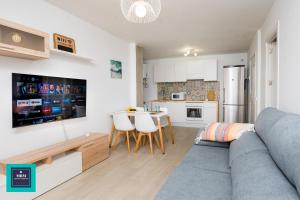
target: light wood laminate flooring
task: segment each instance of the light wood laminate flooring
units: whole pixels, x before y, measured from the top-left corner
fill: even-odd
[[[152,200],[175,168],[182,160],[193,144],[194,139],[198,129],[190,128],[174,127],[175,139],[175,144],[172,146],[169,135],[169,140],[166,144],[166,154],[162,155],[158,147],[154,144],[154,153],[152,156],[149,151],[149,143],[144,146],[136,153],[133,152],[134,142],[131,142],[131,153],[128,153],[127,146],[121,141],[116,150],[111,150],[111,154],[108,159],[79,175],[37,198],[37,200]]]

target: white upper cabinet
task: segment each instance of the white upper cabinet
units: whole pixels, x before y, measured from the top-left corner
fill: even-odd
[[[174,81],[175,77],[175,73],[174,64],[170,63],[157,63],[159,64],[155,64],[154,71],[154,78],[156,83],[163,82],[176,82]]]
[[[204,80],[207,81],[216,81],[218,80],[217,73],[217,60],[205,60],[204,68],[203,72],[204,70]]]
[[[180,62],[176,63],[174,67],[175,69],[174,68],[175,74],[175,82],[185,82],[187,81],[186,72],[187,74],[187,69],[188,67],[186,62]]]
[[[187,76],[187,79],[190,80],[202,79],[205,81],[217,81],[217,60],[197,60],[195,61],[189,61]]]
[[[205,81],[217,81],[217,60],[193,60],[191,61],[180,61],[175,63],[173,62],[169,62],[165,61],[160,63],[156,63],[154,69],[154,79],[156,83],[163,82],[185,82],[188,80],[197,80],[201,79]]]
[[[186,76],[186,67],[187,69],[186,63],[182,62],[183,63],[175,63],[177,64],[169,63],[164,63],[156,64],[154,68],[155,80],[156,83],[161,82],[185,82],[187,81]]]
[[[204,79],[204,62],[201,60],[198,60],[194,61],[188,61],[187,78],[188,80],[203,79]]]

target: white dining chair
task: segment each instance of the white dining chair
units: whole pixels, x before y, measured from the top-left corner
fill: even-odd
[[[137,112],[143,112],[144,110],[144,108],[142,107],[135,107],[134,110],[135,108]]]
[[[148,137],[150,146],[150,151],[153,155],[153,148],[152,141],[153,137],[158,147],[160,147],[159,142],[159,141],[156,134],[158,134],[158,129],[154,122],[149,113],[145,112],[136,112],[135,115],[135,125],[136,129],[138,132],[139,133],[137,141],[135,148],[135,152],[137,152],[139,148],[141,141],[142,137]]]
[[[167,117],[163,117],[160,119],[160,123],[162,130],[162,131],[165,137],[167,142],[168,142],[168,134],[166,128],[170,126],[169,125],[168,118]],[[161,107],[160,110],[160,111],[165,113],[168,114],[168,108]],[[158,124],[157,120],[155,120],[155,124],[157,125]],[[171,130],[170,132],[171,138],[173,138],[172,133],[171,135]]]
[[[127,141],[128,151],[129,153],[130,151],[130,138],[131,132],[136,142],[137,139],[135,133],[135,127],[131,122],[128,116],[128,113],[124,111],[122,112],[118,112],[113,114],[113,121],[115,128],[117,131],[118,132],[115,138],[114,144],[114,148],[116,148],[118,144],[120,136],[123,135],[124,135],[124,141]]]

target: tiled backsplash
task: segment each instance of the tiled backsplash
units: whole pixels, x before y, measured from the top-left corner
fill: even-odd
[[[207,99],[207,94],[209,90],[215,91],[216,99],[217,101],[219,98],[220,90],[220,86],[219,82],[206,82],[202,80],[189,80],[189,81],[181,83],[158,83],[157,88],[158,86],[158,100],[169,100],[171,99],[171,95],[172,93],[181,92],[186,92],[187,94],[187,100],[190,101],[203,101]]]

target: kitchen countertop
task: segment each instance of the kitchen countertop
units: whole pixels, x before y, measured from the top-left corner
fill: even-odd
[[[150,102],[160,102],[165,103],[169,102],[176,103],[218,103],[218,101],[195,101],[191,100],[191,101],[186,100],[182,101],[166,100],[154,100]]]

